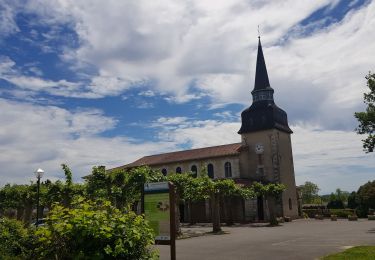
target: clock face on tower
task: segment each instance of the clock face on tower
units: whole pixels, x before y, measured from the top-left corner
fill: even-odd
[[[263,144],[259,143],[255,145],[255,150],[256,154],[261,154],[265,151],[264,150]]]

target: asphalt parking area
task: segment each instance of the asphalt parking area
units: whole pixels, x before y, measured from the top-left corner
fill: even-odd
[[[282,225],[277,227],[255,227],[247,225],[232,227],[222,227],[229,234],[203,236],[179,240],[177,242],[177,260],[192,259],[216,260],[239,259],[317,259],[320,257],[331,253],[338,252],[350,247],[360,245],[375,245],[375,221],[369,221],[366,219],[361,219],[357,221],[340,220],[336,221],[310,219],[312,220],[298,220],[288,223],[282,223]],[[169,246],[158,246],[160,253],[160,259],[169,259]],[[199,232],[206,231],[210,231],[210,227],[200,227],[199,226],[189,228],[190,230],[195,229]]]

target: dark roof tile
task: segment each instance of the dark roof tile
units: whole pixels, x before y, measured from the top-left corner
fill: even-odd
[[[129,164],[118,167],[113,169],[129,168],[146,165],[152,166],[171,163],[178,162],[195,160],[218,157],[236,155],[240,153],[241,147],[241,143],[235,143],[231,144],[217,146],[209,147],[194,149],[179,151],[167,153],[145,156]]]

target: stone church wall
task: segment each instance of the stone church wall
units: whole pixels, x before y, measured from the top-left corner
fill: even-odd
[[[248,147],[240,155],[240,161],[241,177],[245,178],[249,178],[257,180],[266,180],[285,184],[287,188],[282,195],[282,206],[277,210],[279,215],[295,217],[298,217],[298,209],[294,171],[292,149],[290,136],[291,135],[275,129],[270,129],[246,134],[242,134],[242,143]],[[258,155],[255,151],[255,145],[260,143],[264,146],[264,150],[260,160]]]

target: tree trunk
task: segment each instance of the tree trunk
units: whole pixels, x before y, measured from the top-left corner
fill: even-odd
[[[215,193],[214,193],[212,194],[211,194],[212,212],[212,216],[213,232],[215,233],[220,232],[222,231],[221,227],[220,218],[220,198],[219,194]]]
[[[33,204],[31,203],[27,203],[24,212],[23,220],[25,224],[30,224],[32,219],[32,212]]]
[[[226,211],[226,223],[229,227],[230,226],[234,224],[233,218],[232,203],[232,197],[226,197],[228,198],[224,198],[224,208]]]
[[[180,236],[182,233],[180,225],[180,212],[179,208],[180,198],[178,194],[176,192],[175,201],[175,216],[176,232],[176,236]]]
[[[193,219],[192,206],[192,202],[193,201],[189,200],[187,205],[188,207],[188,214],[189,224],[191,225],[195,224],[195,221]]]
[[[270,223],[271,226],[275,226],[279,224],[278,223],[275,212],[276,206],[276,199],[272,196],[267,196],[268,206],[269,211]]]

